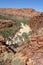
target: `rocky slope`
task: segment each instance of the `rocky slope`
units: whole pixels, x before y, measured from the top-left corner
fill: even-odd
[[[11,15],[20,16],[25,16],[23,17],[28,16],[35,16],[40,15],[40,12],[35,11],[34,9],[28,8],[16,9],[18,8],[13,9],[15,8],[8,8],[10,9],[4,8],[0,8],[0,13],[4,12],[2,13]]]
[[[31,18],[30,23],[30,27],[34,30],[39,31],[42,27],[43,29],[43,14],[42,12],[39,16],[35,16]]]
[[[10,37],[9,40],[9,44],[6,44],[6,40],[8,39],[2,37],[1,35],[0,38],[0,65],[43,65],[43,11],[42,13],[38,12],[37,12],[33,9],[0,9],[0,13],[4,12],[2,13],[9,15],[7,14],[11,15],[15,16],[13,15],[20,16],[32,16],[31,20],[27,21],[31,24],[27,25],[28,24],[23,25],[25,24],[22,24],[22,27],[17,31],[18,28],[16,29],[18,35],[20,33],[21,35],[21,31],[26,32],[27,34],[28,31],[29,30],[28,27],[29,25],[30,27],[32,31],[32,33],[31,32],[30,30],[30,32],[31,34],[29,34],[27,36],[26,35],[24,39],[25,39],[22,44],[22,45],[19,46],[17,43],[13,44],[15,43],[12,44],[12,40],[13,40],[13,42],[15,42],[15,39],[14,41],[13,38]],[[17,22],[15,21],[14,23],[12,21],[12,20],[10,17],[11,20],[1,20],[0,25],[1,27],[2,25],[2,29],[4,25],[4,29],[6,27],[10,28],[9,27],[13,26],[13,24],[14,24],[15,25],[15,22],[18,23],[16,24],[21,23],[17,21]],[[16,27],[14,27],[14,29],[12,28],[14,31],[16,31],[14,30],[17,26],[21,25],[20,24],[18,25],[17,24]],[[27,27],[28,30],[26,31],[24,31],[25,28],[26,30],[26,25]],[[20,32],[18,31],[21,30]],[[24,29],[22,28],[24,27]],[[27,38],[28,36],[28,40]],[[3,21],[5,22],[2,22]],[[11,30],[10,31],[11,33]],[[20,38],[21,40],[21,37]]]
[[[40,36],[33,34],[30,36],[30,43],[29,44],[27,43],[23,45],[20,47],[18,52],[22,52],[22,54],[21,59],[24,60],[25,65],[43,65],[43,36]]]
[[[30,36],[30,43],[26,43],[25,41],[24,44],[18,48],[15,54],[13,54],[13,58],[11,58],[13,60],[14,59],[16,60],[16,59],[21,59],[23,61],[24,65],[43,65],[43,36],[38,36],[38,35],[33,34]],[[6,47],[6,45],[3,45],[4,42],[3,43],[1,42],[2,44],[0,45],[3,48],[0,48],[0,52],[1,54],[0,54],[0,57],[1,55],[4,54],[4,57],[7,59],[8,58],[8,55],[7,58],[6,57],[5,55],[7,55],[7,54],[10,55],[9,53],[6,54],[5,52],[7,51],[9,51],[9,48],[8,47]],[[11,50],[11,48],[15,51],[14,47],[12,48],[12,46],[10,46],[10,50]],[[11,53],[11,57],[12,57],[12,52],[10,52]],[[10,56],[9,56],[9,61],[10,61]],[[13,65],[12,60],[11,63]],[[17,62],[14,61],[13,62],[15,62],[17,64]],[[18,62],[18,63],[20,63]],[[2,46],[1,45],[2,45]],[[8,49],[8,50],[7,50]],[[5,54],[4,54],[5,53]],[[3,58],[4,59],[4,58]],[[10,62],[9,62],[10,63]],[[7,64],[8,64],[8,63]]]

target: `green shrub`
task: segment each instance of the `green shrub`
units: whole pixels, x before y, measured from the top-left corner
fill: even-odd
[[[14,35],[13,30],[9,29],[4,29],[0,30],[0,35],[1,35],[6,38],[7,37],[8,39],[9,36],[13,36]]]

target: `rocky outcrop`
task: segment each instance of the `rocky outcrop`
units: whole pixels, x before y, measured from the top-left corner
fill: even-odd
[[[30,23],[31,30],[32,29],[35,31],[39,31],[42,27],[43,29],[43,14],[42,13],[38,16],[33,16],[35,17],[31,18]]]
[[[27,64],[28,65],[43,65],[43,36],[40,36],[33,34],[30,36],[30,43],[28,43],[30,44],[26,43],[19,48],[19,52],[23,52],[22,53],[21,59],[24,61],[25,65]],[[37,59],[38,59],[38,60],[37,61]]]
[[[7,46],[3,45],[6,41],[6,39],[2,36],[0,34],[0,55],[1,53],[6,51],[6,47]]]
[[[10,20],[0,20],[0,29],[4,28],[8,28],[13,26],[14,24],[15,26],[15,22],[14,22]]]
[[[0,35],[0,42],[6,42],[4,37]]]
[[[0,57],[1,57],[2,61],[0,60],[1,63],[3,62],[3,59],[4,59],[5,64],[8,64],[11,65],[11,64],[13,65],[12,63],[14,63],[15,65],[16,62],[15,59],[17,60],[17,63],[18,63],[18,59],[16,59],[17,58],[21,59],[23,61],[24,65],[43,65],[43,35],[39,34],[39,31],[43,28],[43,13],[39,13],[39,12],[37,12],[34,10],[33,9],[0,9],[0,12],[3,12],[5,15],[6,13],[10,15],[17,15],[17,16],[33,16],[32,19],[30,20],[30,27],[34,32],[29,36],[29,39],[30,39],[29,43],[26,42],[23,42],[23,44],[21,46],[17,47],[17,50],[14,48],[14,45],[9,45],[9,46],[8,45],[6,46],[6,41],[5,41],[5,38],[2,37],[0,36]],[[6,27],[7,28],[7,27],[10,27],[13,26],[14,24],[16,24],[10,21],[9,23],[7,19],[7,23],[6,20],[4,22],[0,21],[0,29],[5,28]],[[9,53],[8,50],[11,49]],[[14,52],[12,56],[12,51]],[[37,35],[36,33],[38,33]],[[6,54],[4,54],[5,52]],[[4,58],[2,59],[2,57]],[[14,61],[15,61],[15,64]],[[18,14],[18,13],[20,13]],[[37,32],[35,33],[35,32]],[[11,51],[11,50],[13,50]],[[10,59],[8,60],[8,59]],[[12,12],[12,13],[11,12]],[[42,31],[41,31],[42,32]],[[16,50],[16,51],[15,50]],[[7,52],[7,53],[6,52]],[[11,60],[11,61],[10,61]],[[12,60],[13,60],[13,61]],[[20,61],[19,62],[20,62]]]
[[[20,9],[14,8],[0,8],[0,13],[4,12],[2,13],[11,15],[20,16],[35,16],[40,15],[40,12],[38,12],[31,8],[24,8]]]
[[[39,35],[32,34],[30,37],[30,42],[28,43],[24,42],[24,44],[18,48],[16,54],[14,56],[15,60],[17,58],[22,60],[24,64],[25,65],[43,65],[43,36],[39,36]],[[13,49],[14,49],[14,48],[13,47]]]

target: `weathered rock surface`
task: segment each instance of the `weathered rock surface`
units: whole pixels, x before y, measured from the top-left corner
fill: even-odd
[[[6,51],[6,47],[7,46],[3,45],[6,41],[4,37],[0,35],[0,55],[1,53]]]
[[[40,36],[32,34],[30,37],[30,43],[28,45],[27,43],[22,46],[19,48],[19,52],[23,52],[21,53],[23,54],[21,58],[24,60],[25,65],[27,64],[28,65],[43,65],[43,36]]]
[[[0,12],[6,13],[12,15],[10,14],[20,16],[26,16],[31,15],[29,16],[33,15],[34,16],[30,21],[30,26],[33,31],[36,31],[32,34],[31,34],[30,38],[30,42],[29,43],[23,42],[24,44],[18,48],[17,47],[17,52],[15,54],[11,52],[8,53],[8,49],[9,51],[8,46],[6,49],[6,45],[4,45],[2,44],[6,42],[5,41],[4,38],[0,36],[0,59],[1,57],[0,62],[1,62],[0,65],[1,65],[1,64],[3,61],[4,59],[5,64],[3,63],[5,65],[14,65],[16,63],[15,59],[17,58],[19,58],[20,59],[24,62],[24,65],[43,65],[43,35],[38,33],[41,33],[39,32],[43,27],[43,13],[39,14],[41,13],[34,11],[36,10],[30,9],[0,9]],[[10,23],[8,22],[0,22],[0,29],[3,28],[13,26],[13,24],[16,24],[11,22]],[[17,60],[17,63],[21,61],[18,61],[18,59]],[[36,32],[39,34],[34,33]],[[13,47],[12,47],[13,49],[15,48]],[[11,14],[11,12],[12,12],[12,13]],[[18,13],[19,13],[19,14],[18,15]],[[39,16],[38,17],[38,15],[39,15]],[[3,26],[3,24],[4,24],[4,25]],[[41,30],[41,32],[42,32],[42,31]],[[12,60],[13,60],[13,61],[12,62]],[[14,61],[15,61],[15,62],[14,63]]]
[[[8,28],[13,26],[14,24],[15,26],[15,22],[14,22],[10,20],[0,20],[0,29],[4,28]]]
[[[43,29],[43,14],[42,13],[38,16],[31,17],[33,18],[30,20],[30,25],[31,29],[35,30],[33,31],[39,31],[42,27]]]
[[[2,13],[2,12],[6,14],[18,16],[35,16],[40,15],[40,12],[35,11],[34,9],[28,8],[16,9],[18,8],[0,8],[0,13]]]

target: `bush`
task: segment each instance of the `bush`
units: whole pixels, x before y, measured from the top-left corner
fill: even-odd
[[[4,29],[0,30],[0,35],[1,35],[6,38],[7,37],[8,39],[9,36],[13,36],[14,35],[13,30],[9,29]]]

